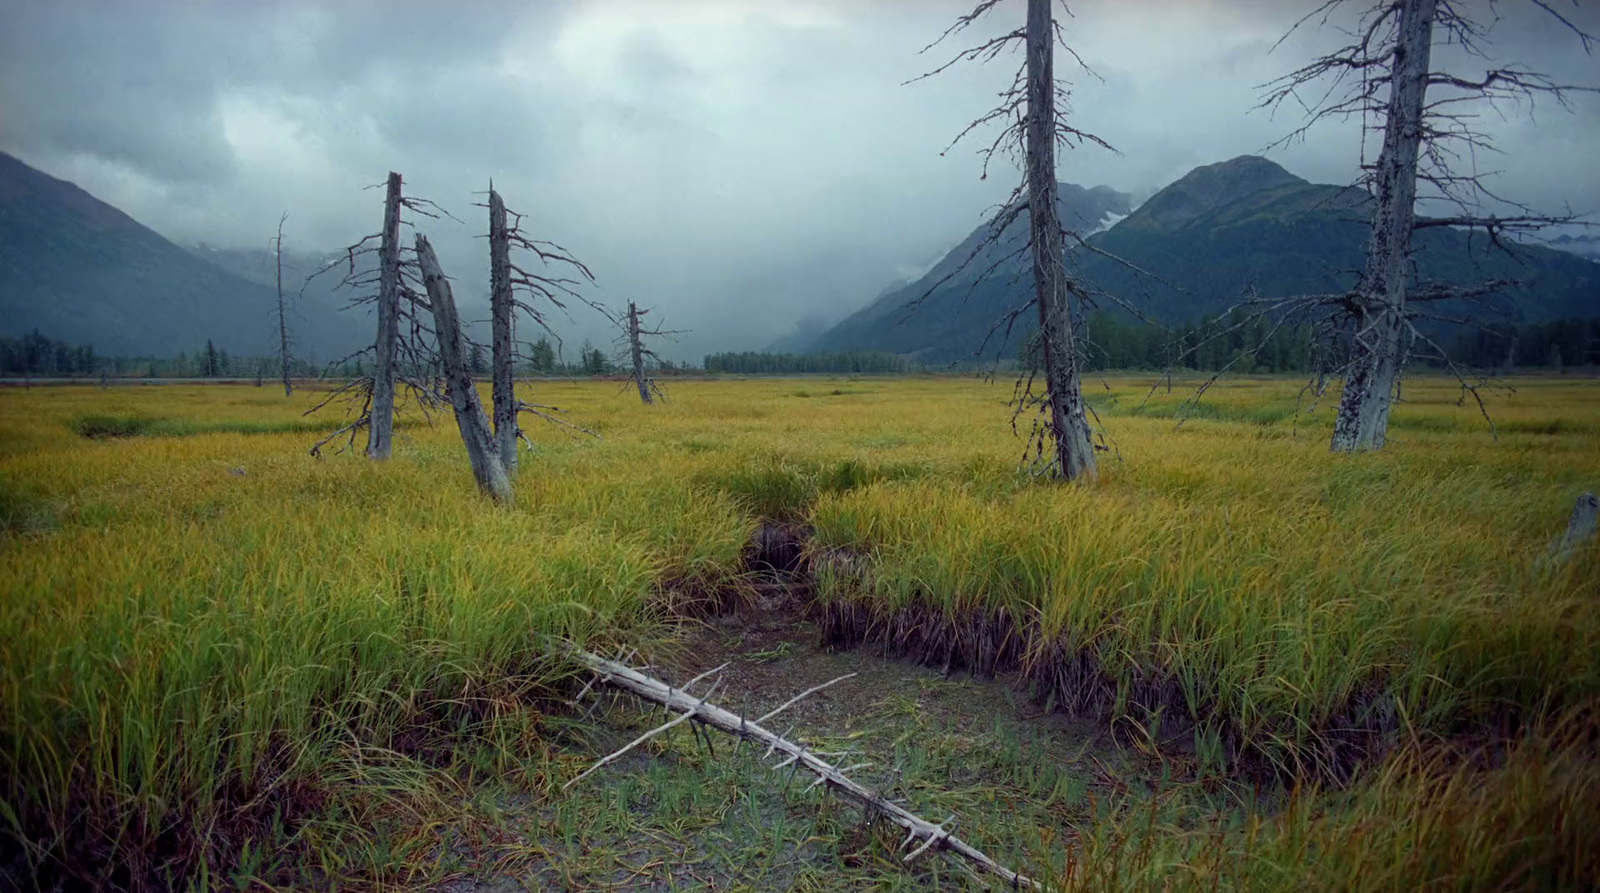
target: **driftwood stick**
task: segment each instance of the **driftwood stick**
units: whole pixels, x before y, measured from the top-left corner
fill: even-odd
[[[682,723],[694,718],[695,713],[691,710],[645,733],[623,747],[603,758],[583,773],[563,785],[564,792],[597,770],[622,756],[641,743]]]
[[[679,691],[686,692],[695,684],[711,674],[716,673],[726,668],[730,662],[725,663],[706,671],[694,677],[680,687]]]
[[[855,677],[858,673],[852,672],[806,690],[778,707],[757,719],[756,723],[762,723],[774,717],[796,703],[812,694],[827,688],[839,682]]]
[[[752,722],[709,702],[717,686],[702,699],[693,698],[659,680],[568,644],[567,652],[576,661],[601,676],[601,681],[671,710],[680,712],[680,716],[609,756],[566,785],[563,790],[650,737],[691,718],[732,735],[768,745],[770,753],[781,753],[798,769],[802,767],[818,777],[818,781],[842,797],[908,831],[910,839],[921,838],[930,842],[923,849],[948,850],[982,873],[995,877],[1010,887],[1042,891],[1046,888],[1039,882],[999,865],[978,849],[951,834],[944,825],[926,821],[846,776],[844,772],[798,743],[768,731],[758,721]]]
[[[587,770],[565,784],[563,790],[570,788],[600,768],[614,761],[651,738],[663,733],[684,722],[695,718],[698,705],[691,705],[688,711],[640,736],[616,751],[603,758]],[[715,691],[717,686],[713,685],[711,690],[707,695],[708,699]]]

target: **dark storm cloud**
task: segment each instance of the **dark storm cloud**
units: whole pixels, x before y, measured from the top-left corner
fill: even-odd
[[[1016,178],[1004,164],[981,182],[973,144],[938,153],[1008,80],[1016,57],[901,87],[957,47],[916,52],[970,4],[964,0],[659,0],[655,2],[265,2],[0,0],[0,148],[81,185],[174,239],[259,246],[282,209],[293,211],[290,239],[303,248],[336,248],[376,229],[378,195],[362,188],[399,169],[413,192],[438,201],[467,223],[425,223],[470,308],[485,292],[477,196],[492,178],[535,235],[559,240],[596,268],[603,299],[655,305],[672,327],[693,329],[669,352],[691,358],[708,349],[758,347],[802,319],[835,318],[860,306],[896,278],[913,275],[968,232]],[[1261,150],[1300,122],[1295,115],[1252,112],[1262,85],[1338,37],[1312,28],[1271,49],[1306,4],[1246,0],[1111,2],[1076,2],[1068,36],[1099,78],[1074,71],[1073,122],[1108,138],[1122,154],[1080,148],[1061,156],[1061,179],[1146,194],[1197,166]],[[1479,162],[1500,171],[1496,190],[1544,208],[1600,209],[1593,159],[1600,144],[1600,100],[1582,95],[1569,114],[1552,105],[1487,110],[1482,124],[1505,153]],[[1600,83],[1600,65],[1527,0],[1480,6],[1501,15],[1492,52],[1500,59],[1524,59],[1570,83]],[[1311,180],[1345,183],[1355,176],[1360,147],[1355,127],[1329,124],[1271,157]],[[604,329],[576,314],[570,340],[610,341]],[[1002,17],[977,30],[1010,29]],[[1020,18],[1019,3],[996,14]]]

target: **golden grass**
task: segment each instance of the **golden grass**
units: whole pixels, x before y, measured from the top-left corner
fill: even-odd
[[[823,599],[883,612],[909,606],[954,618],[998,610],[1037,626],[1027,661],[1087,654],[1116,696],[1109,709],[1142,728],[1179,709],[1205,734],[1309,774],[1343,724],[1364,723],[1403,743],[1470,733],[1487,722],[1537,723],[1600,697],[1600,549],[1589,547],[1560,569],[1539,562],[1579,491],[1600,485],[1600,382],[1528,379],[1490,406],[1501,436],[1444,380],[1409,382],[1384,453],[1330,456],[1326,444],[1333,394],[1315,415],[1295,414],[1297,381],[1246,378],[1221,384],[1178,430],[1183,385],[1139,407],[1149,380],[1116,378],[1091,384],[1114,448],[1094,489],[1033,483],[1018,476],[1005,386],[958,379],[678,382],[667,405],[645,408],[612,383],[536,382],[531,393],[603,435],[599,441],[529,424],[540,450],[524,457],[515,506],[498,510],[477,497],[451,422],[406,427],[391,462],[377,465],[350,454],[313,461],[300,414],[317,396],[238,386],[0,390],[0,790],[5,822],[44,849],[98,859],[169,845],[170,864],[204,865],[268,821],[237,807],[331,778],[297,820],[324,814],[334,843],[358,832],[359,816],[324,807],[371,779],[372,752],[416,753],[415,734],[501,734],[507,713],[560,670],[542,659],[548,634],[603,645],[657,634],[651,596],[664,585],[691,591],[736,573],[741,549],[760,516],[788,516],[814,525],[819,546],[871,554],[866,578],[824,579]],[[87,440],[75,429],[92,417],[142,420],[143,436]],[[539,749],[537,732],[518,727],[522,748]],[[1176,705],[1143,695],[1157,685]]]

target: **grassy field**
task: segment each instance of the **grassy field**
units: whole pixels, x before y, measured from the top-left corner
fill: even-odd
[[[339,421],[300,416],[317,398],[240,385],[0,390],[0,804],[13,876],[31,860],[99,886],[411,886],[448,861],[435,833],[473,786],[495,777],[587,839],[610,812],[557,789],[589,763],[582,727],[551,698],[568,674],[546,644],[555,635],[593,646],[667,647],[682,634],[673,618],[738,591],[744,547],[763,518],[798,526],[812,535],[820,637],[934,665],[1006,673],[1043,704],[1108,727],[1118,745],[1154,760],[1183,793],[1176,801],[1143,793],[1073,812],[1045,808],[1056,788],[1012,792],[1039,808],[997,810],[975,835],[1071,888],[1585,889],[1599,881],[1600,551],[1591,544],[1559,567],[1542,560],[1579,492],[1600,486],[1600,381],[1524,380],[1490,402],[1499,437],[1448,381],[1408,381],[1383,454],[1347,458],[1326,451],[1334,394],[1310,412],[1292,380],[1234,379],[1185,412],[1183,383],[1144,402],[1149,380],[1114,378],[1089,383],[1108,437],[1100,484],[1087,490],[1019,476],[1005,385],[966,380],[812,379],[677,383],[667,405],[645,408],[612,383],[536,382],[533,396],[564,408],[600,440],[535,427],[512,508],[493,508],[475,494],[453,423],[407,419],[393,460],[380,466],[348,454],[313,460],[305,449]],[[848,821],[810,827],[802,840],[838,843]],[[840,885],[894,883],[882,875],[841,875]],[[665,814],[624,812],[658,832]],[[776,890],[794,878],[738,882]]]

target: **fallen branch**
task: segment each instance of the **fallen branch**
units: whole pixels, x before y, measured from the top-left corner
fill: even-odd
[[[668,684],[629,667],[567,644],[567,651],[574,660],[596,673],[601,683],[612,685],[681,715],[609,755],[562,787],[566,789],[645,741],[691,719],[734,736],[768,745],[766,755],[783,754],[779,767],[794,765],[818,776],[812,786],[825,785],[840,796],[861,806],[869,815],[882,816],[908,832],[902,850],[922,839],[923,843],[903,859],[908,862],[930,850],[946,850],[960,857],[978,871],[1002,880],[1009,887],[1044,891],[1045,887],[1037,881],[999,865],[982,852],[949,832],[952,818],[936,824],[923,819],[849,778],[845,772],[868,764],[837,768],[800,744],[766,730],[761,724],[709,703],[717,684],[702,698],[694,698]],[[774,715],[802,698],[848,677],[841,677],[802,694],[766,716]]]

